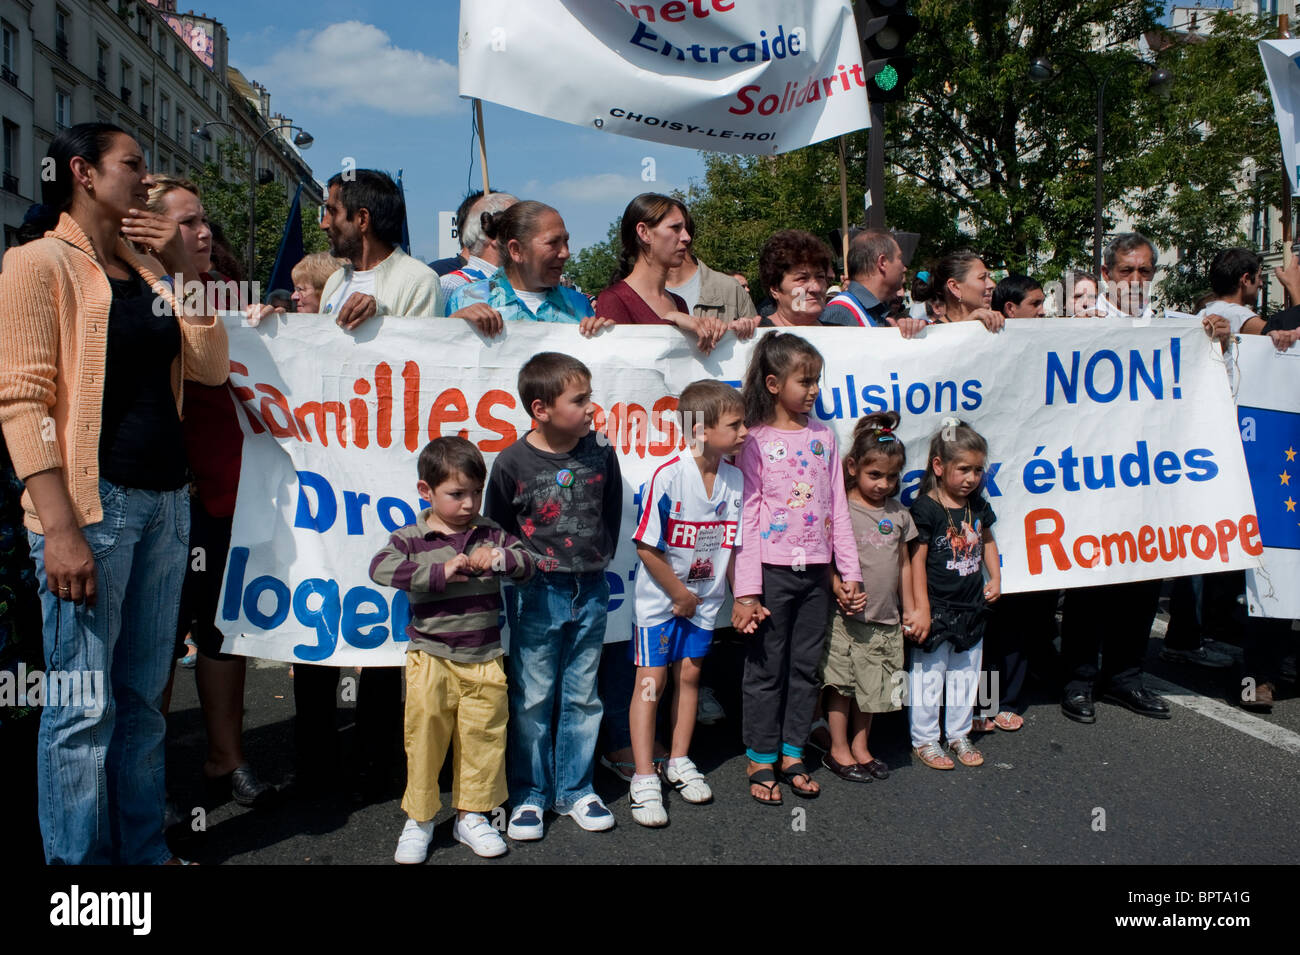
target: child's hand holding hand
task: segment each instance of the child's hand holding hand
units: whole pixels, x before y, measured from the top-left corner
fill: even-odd
[[[751,634],[755,632],[760,622],[770,615],[770,611],[759,603],[756,597],[744,598],[753,602],[748,604],[742,603],[740,598],[733,603],[732,620],[733,627],[740,633]]]
[[[453,583],[464,582],[468,580],[467,572],[471,569],[471,557],[461,553],[454,556],[443,564],[444,578],[446,583]]]
[[[855,614],[864,610],[867,602],[867,596],[860,582],[842,582],[842,592],[837,592],[836,596],[840,606],[846,613]]]
[[[928,636],[931,622],[929,613],[915,609],[904,613],[904,634],[906,638],[918,644],[923,643]]]
[[[696,594],[684,588],[682,593],[673,599],[672,609],[675,616],[686,619],[692,618],[698,609],[699,599]]]
[[[469,557],[469,565],[471,569],[480,574],[491,572],[502,565],[503,555],[499,548],[483,546],[475,549]]]

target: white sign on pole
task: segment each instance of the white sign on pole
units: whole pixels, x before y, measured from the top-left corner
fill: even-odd
[[[459,235],[456,226],[456,211],[439,211],[438,216],[438,255],[440,259],[454,257],[460,252]]]
[[[749,154],[782,153],[870,125],[860,45],[850,0],[677,0],[646,3],[591,0],[462,0],[460,14],[459,93],[593,129],[690,148]]]
[[[1272,39],[1260,41],[1259,46],[1274,106],[1281,144],[1292,195],[1300,195],[1300,156],[1297,149],[1297,133],[1296,122],[1297,108],[1300,104],[1300,39]]]
[[[408,610],[405,595],[369,581],[368,564],[395,528],[414,521],[422,505],[415,492],[417,452],[434,436],[460,433],[476,443],[488,461],[526,433],[530,423],[516,396],[517,371],[535,352],[558,349],[581,359],[592,371],[597,428],[617,446],[624,483],[624,510],[617,554],[607,573],[612,588],[607,640],[628,640],[632,631],[630,596],[637,560],[631,542],[640,485],[681,447],[675,398],[690,381],[706,378],[739,383],[754,346],[728,336],[705,358],[675,329],[622,325],[589,341],[573,326],[510,322],[503,336],[488,342],[462,321],[375,318],[349,336],[318,315],[269,316],[258,329],[227,317],[234,385],[245,431],[238,502],[217,625],[228,635],[225,650],[268,658],[349,665],[401,663]],[[935,327],[906,342],[892,329],[801,328],[826,359],[815,415],[833,428],[846,449],[856,420],[873,410],[898,409],[909,454],[899,495],[905,505],[915,498],[930,437],[949,414],[962,417],[988,439],[986,494],[995,513],[1004,592],[1070,587],[1255,567],[1262,549],[1234,409],[1221,358],[1198,326],[1133,327],[1130,320],[1017,320],[995,336],[976,323]]]

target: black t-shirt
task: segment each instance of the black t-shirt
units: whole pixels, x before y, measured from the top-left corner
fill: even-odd
[[[947,509],[928,495],[919,495],[910,508],[917,531],[917,542],[928,545],[926,572],[930,600],[976,605],[982,604],[983,586],[982,562],[983,556],[983,530],[993,525],[997,518],[987,500],[981,495],[972,495],[965,508]]]
[[[181,337],[175,316],[169,310],[155,310],[155,295],[134,272],[128,279],[111,279],[112,301],[109,316],[99,452],[100,476],[123,487],[162,491],[180,489],[186,482],[186,460],[180,421],[171,384],[172,366],[181,349]]]
[[[1300,326],[1300,306],[1294,306],[1275,313],[1266,321],[1265,332],[1280,330],[1293,330]]]
[[[603,570],[614,556],[621,522],[623,489],[620,467],[612,446],[592,430],[567,453],[549,453],[532,446],[525,435],[501,453],[494,462],[485,495],[484,514],[523,541],[527,548],[539,556],[538,570],[582,573]]]

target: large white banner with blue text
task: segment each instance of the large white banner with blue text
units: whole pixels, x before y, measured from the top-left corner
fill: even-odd
[[[408,612],[405,596],[370,582],[367,565],[393,529],[417,517],[416,456],[426,441],[443,434],[462,434],[478,444],[488,462],[530,428],[515,391],[518,368],[539,350],[559,350],[580,358],[592,370],[597,427],[617,445],[626,488],[621,544],[611,568],[610,641],[631,637],[630,588],[637,563],[630,541],[640,484],[683,443],[672,411],[686,384],[705,377],[740,383],[753,346],[728,337],[706,358],[675,328],[620,326],[587,341],[571,326],[509,322],[503,336],[489,341],[460,320],[374,318],[349,335],[320,317],[291,314],[269,318],[256,330],[228,317],[232,375],[246,435],[237,510],[218,621],[231,651],[275,659],[352,664],[400,663]],[[995,513],[1004,592],[1077,586],[1255,567],[1262,548],[1232,397],[1220,353],[1197,324],[1133,327],[1130,320],[1016,320],[995,336],[976,323],[933,327],[909,342],[892,329],[800,328],[826,358],[815,415],[831,423],[845,448],[856,419],[874,409],[898,409],[909,454],[900,492],[905,504],[915,497],[929,437],[949,414],[959,416],[988,438],[987,494]]]
[[[1260,41],[1259,47],[1273,102],[1285,167],[1292,195],[1300,194],[1300,155],[1298,157],[1296,116],[1300,102],[1300,39],[1271,39]]]
[[[599,131],[695,149],[763,155],[778,154],[869,126],[870,119],[857,29],[850,0],[672,0],[647,3],[617,0],[462,0],[460,14],[459,93]]]

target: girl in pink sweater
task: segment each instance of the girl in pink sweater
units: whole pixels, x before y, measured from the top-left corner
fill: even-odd
[[[798,334],[770,332],[761,340],[752,355],[743,390],[750,436],[738,461],[745,481],[741,544],[735,557],[733,626],[751,635],[747,644],[743,683],[743,736],[749,760],[748,774],[753,799],[772,806],[782,801],[774,769],[779,756],[781,777],[799,797],[812,798],[821,790],[802,761],[818,693],[818,669],[830,608],[832,559],[851,596],[860,592],[862,581],[834,433],[809,415],[817,398],[823,361],[819,352]]]

